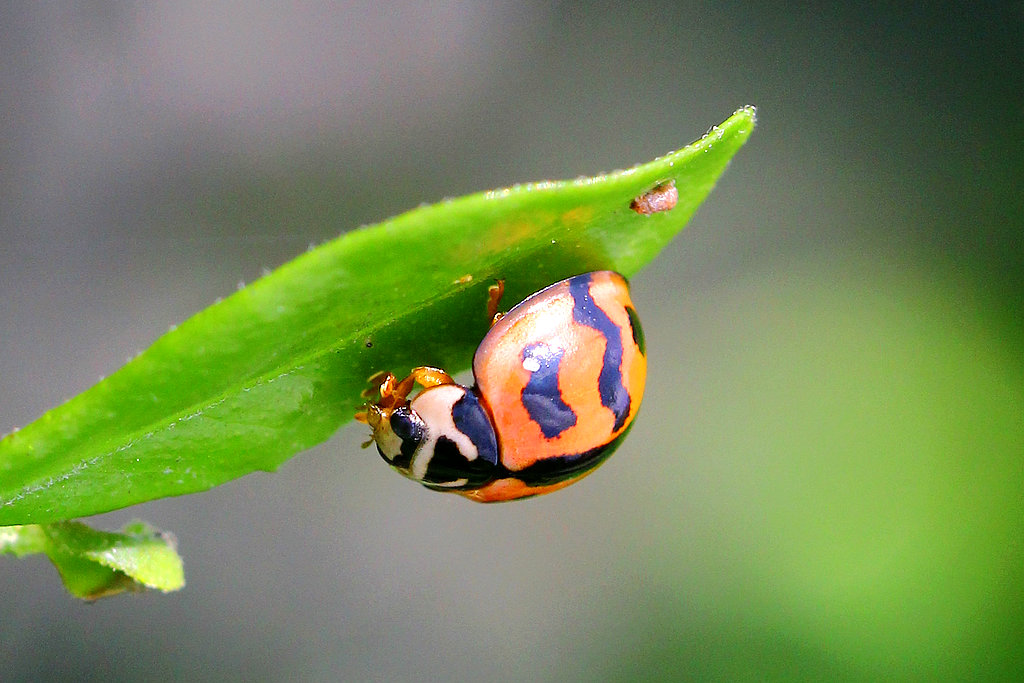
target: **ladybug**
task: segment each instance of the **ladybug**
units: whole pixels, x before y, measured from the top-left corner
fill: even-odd
[[[641,403],[646,377],[646,355],[641,327],[624,276],[608,270],[579,274],[536,292],[503,315],[496,313],[504,283],[491,286],[489,308],[493,323],[473,356],[474,387],[459,386],[444,370],[420,366],[399,382],[390,372],[374,375],[364,396],[372,400],[356,418],[373,428],[372,440],[383,458],[402,474],[434,490],[452,492],[479,502],[496,502],[530,497],[558,490],[586,476],[611,455],[628,431]],[[408,398],[417,383],[424,388],[413,399]]]

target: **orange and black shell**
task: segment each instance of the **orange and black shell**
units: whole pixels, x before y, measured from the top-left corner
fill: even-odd
[[[609,270],[578,275],[545,288],[513,308],[492,327],[475,352],[473,370],[477,392],[490,412],[498,444],[503,472],[487,485],[462,493],[478,501],[503,500],[549,492],[566,486],[592,471],[611,454],[635,417],[642,398],[646,376],[646,359],[642,330],[624,277]]]
[[[572,276],[532,295],[501,317],[491,328],[475,352],[473,364],[474,388],[448,385],[426,388],[410,402],[408,411],[391,419],[397,433],[412,434],[383,457],[405,474],[430,488],[453,492],[483,503],[510,500],[556,491],[588,475],[612,453],[627,432],[640,406],[646,378],[646,358],[642,332],[625,277],[608,270]]]

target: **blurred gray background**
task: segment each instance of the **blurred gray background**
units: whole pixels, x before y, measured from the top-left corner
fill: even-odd
[[[113,371],[170,326],[319,242],[429,201],[518,182],[591,174],[639,163],[688,143],[745,103],[759,106],[759,127],[681,237],[632,282],[650,348],[651,375],[643,410],[629,440],[597,474],[561,493],[517,504],[485,507],[422,489],[389,471],[373,452],[358,449],[366,430],[354,425],[272,474],[251,475],[207,493],[160,501],[92,520],[107,529],[139,516],[177,534],[186,563],[187,589],[80,604],[66,595],[46,560],[0,558],[0,677],[7,680],[265,680],[1002,679],[1024,674],[1024,299],[1024,172],[1024,3],[772,11],[757,3],[664,3],[643,7],[534,3],[314,3],[96,2],[10,3],[0,8],[0,433],[24,424]]]

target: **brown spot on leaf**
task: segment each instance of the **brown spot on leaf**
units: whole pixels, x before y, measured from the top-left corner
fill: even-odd
[[[675,186],[674,180],[669,180],[656,186],[647,192],[633,199],[629,205],[632,210],[642,215],[649,215],[670,210],[676,206],[678,199],[678,191]]]

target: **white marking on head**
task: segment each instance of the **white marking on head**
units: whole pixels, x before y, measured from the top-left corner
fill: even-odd
[[[426,432],[423,440],[413,457],[410,469],[412,477],[420,481],[424,480],[438,439],[443,436],[452,441],[467,460],[475,460],[478,455],[478,450],[468,436],[457,429],[452,418],[452,407],[469,391],[461,385],[450,384],[432,387],[421,392],[412,402],[410,406],[423,420]],[[463,485],[454,482],[438,485],[451,486]]]
[[[433,486],[448,488],[456,488],[464,486],[469,482],[468,478],[462,478],[449,482],[435,483],[430,484]]]
[[[400,453],[402,444],[402,440],[397,436],[391,428],[389,423],[382,425],[380,429],[375,430],[373,436],[380,450],[390,462],[394,460]]]

